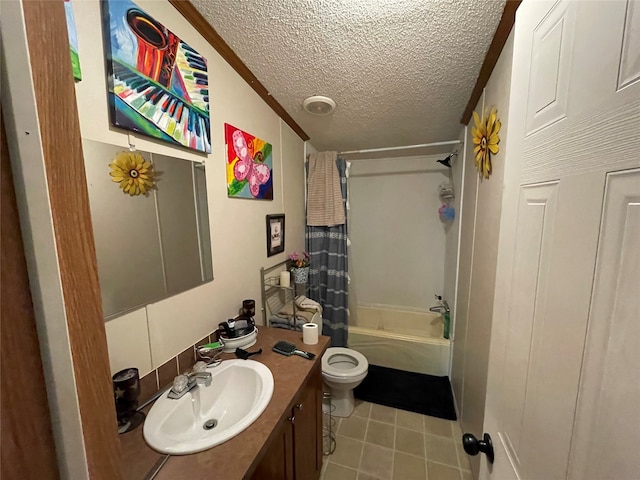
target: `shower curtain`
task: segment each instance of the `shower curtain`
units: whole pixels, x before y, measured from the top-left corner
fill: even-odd
[[[306,248],[310,256],[309,297],[323,305],[323,323],[322,334],[331,337],[331,347],[346,347],[348,338],[348,269],[347,246],[347,222],[343,224],[332,226],[306,226]],[[347,162],[340,157],[335,160],[339,175],[342,202],[346,217],[347,187]],[[309,167],[307,163],[307,182],[309,173]]]

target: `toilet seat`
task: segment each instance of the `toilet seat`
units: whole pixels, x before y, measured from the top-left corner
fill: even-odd
[[[338,379],[347,379],[367,374],[368,369],[368,362],[365,356],[354,350],[342,347],[329,347],[326,351],[322,358],[322,373],[326,376]],[[342,362],[339,356],[345,357]]]

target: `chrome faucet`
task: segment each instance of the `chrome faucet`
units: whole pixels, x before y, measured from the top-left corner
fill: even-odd
[[[440,304],[436,306],[432,307],[429,308],[429,311],[443,314],[446,313],[450,313],[450,310],[448,304],[446,300],[442,300],[442,297],[439,295],[435,295],[436,299],[438,300]]]
[[[200,371],[193,371],[189,373],[176,376],[172,386],[167,396],[171,399],[178,399],[182,397],[187,393],[199,385],[203,385],[206,387],[210,386],[212,382],[212,375],[210,372]]]

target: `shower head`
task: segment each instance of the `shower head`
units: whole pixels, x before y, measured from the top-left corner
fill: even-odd
[[[440,163],[449,168],[451,168],[451,164],[450,162],[453,156],[457,156],[458,154],[457,152],[453,152],[448,155],[448,156],[441,160],[437,160],[437,163]]]
[[[451,154],[444,159],[440,160],[437,160],[438,163],[440,163],[449,168],[451,168],[450,160],[451,156]]]

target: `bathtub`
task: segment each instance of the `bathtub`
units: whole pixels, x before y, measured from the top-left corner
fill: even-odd
[[[370,364],[408,371],[439,376],[449,375],[450,340],[443,338],[443,321],[440,314],[427,311],[418,311],[378,306],[368,306],[360,305],[350,321],[348,339],[349,347],[363,354]]]

